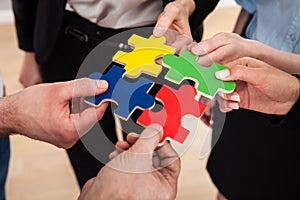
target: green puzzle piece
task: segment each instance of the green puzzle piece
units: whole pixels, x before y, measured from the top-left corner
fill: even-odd
[[[200,65],[196,62],[198,57],[190,52],[186,50],[184,50],[179,57],[172,54],[168,54],[163,57],[163,65],[166,67],[171,68],[166,75],[165,78],[178,84],[179,84],[185,79],[191,80],[195,81],[195,87],[199,93],[209,98],[213,98],[216,94],[220,90],[226,93],[230,93],[235,90],[236,85],[234,81],[224,81],[220,80],[215,77],[215,72],[228,68],[218,63],[214,63],[209,67],[205,67]]]

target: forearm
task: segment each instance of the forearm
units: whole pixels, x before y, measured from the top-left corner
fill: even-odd
[[[281,51],[256,41],[252,41],[253,47],[253,53],[252,57],[265,62],[275,67],[291,74],[300,74],[300,55],[298,54]]]

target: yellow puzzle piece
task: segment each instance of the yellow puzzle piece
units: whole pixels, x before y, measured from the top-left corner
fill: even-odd
[[[145,38],[134,34],[129,38],[128,42],[130,45],[134,45],[134,49],[132,52],[128,52],[118,51],[113,57],[113,61],[118,62],[121,64],[125,65],[126,75],[131,78],[136,78],[142,73],[146,73],[153,76],[157,77],[162,69],[161,65],[155,63],[155,61],[159,56],[163,56],[167,54],[173,54],[176,49],[163,43],[166,41],[165,37],[156,38],[152,34],[149,38]]]

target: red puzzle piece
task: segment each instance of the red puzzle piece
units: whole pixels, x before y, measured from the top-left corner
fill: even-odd
[[[168,137],[182,143],[184,142],[190,131],[181,126],[181,120],[185,115],[190,114],[196,117],[200,118],[206,109],[206,105],[202,103],[195,100],[194,99],[197,93],[194,87],[190,85],[183,85],[177,90],[171,88],[165,85],[159,90],[159,91],[156,95],[156,99],[160,101],[164,104],[164,108],[158,112],[154,112],[150,110],[145,110],[138,119],[137,122],[144,126],[147,126],[151,124],[159,124],[164,128],[164,134],[161,143],[165,141]]]

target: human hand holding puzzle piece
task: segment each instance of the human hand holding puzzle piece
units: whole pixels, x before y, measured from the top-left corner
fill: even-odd
[[[183,144],[190,131],[188,127],[182,127],[182,118],[187,115],[192,115],[196,118],[200,118],[206,109],[206,105],[194,99],[200,94],[211,99],[215,96],[218,91],[222,91],[225,93],[231,93],[235,88],[235,82],[231,81],[221,81],[215,77],[215,72],[227,68],[221,64],[215,63],[209,67],[203,67],[196,62],[198,57],[185,49],[179,56],[174,55],[175,48],[166,45],[164,37],[157,38],[153,36],[146,38],[133,34],[128,42],[135,47],[131,52],[127,52],[118,51],[113,57],[113,61],[118,63],[111,66],[109,70],[106,74],[94,73],[89,78],[107,80],[109,84],[108,91],[95,97],[90,97],[86,98],[86,102],[95,106],[99,105],[104,101],[110,101],[115,102],[118,106],[114,113],[121,118],[126,121],[136,109],[140,109],[143,113],[137,118],[137,123],[146,126],[155,123],[162,125],[164,130],[164,135],[161,141],[161,145],[166,139]],[[151,94],[150,91],[155,82],[155,78],[161,73],[163,67],[168,68],[168,72],[165,76],[165,83],[156,94]],[[163,109],[157,112],[151,111],[155,104],[155,99],[163,104]],[[191,80],[195,83],[194,87],[190,85],[186,85],[181,82],[184,80]],[[170,88],[170,81],[179,85],[179,89]],[[156,63],[157,57],[162,57],[162,66]],[[151,80],[147,78],[143,77],[143,73],[150,75],[153,79]],[[129,82],[125,80],[125,76],[130,79],[135,79]]]

